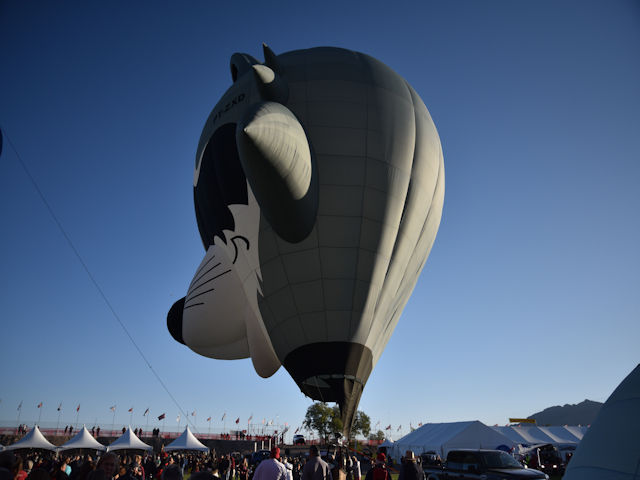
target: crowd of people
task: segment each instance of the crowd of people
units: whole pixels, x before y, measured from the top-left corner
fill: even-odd
[[[0,480],[182,480],[187,477],[191,480],[362,480],[362,471],[367,471],[364,480],[392,480],[387,468],[385,454],[379,453],[374,463],[364,459],[363,466],[357,457],[339,450],[322,458],[318,446],[312,445],[305,455],[293,456],[282,455],[279,447],[273,447],[268,458],[254,465],[250,462],[251,456],[216,455],[215,451],[210,453],[167,453],[120,456],[112,451],[95,458],[90,455],[78,455],[68,456],[47,452],[32,452],[21,454],[6,452],[0,453]],[[407,452],[401,467],[399,480],[424,480],[422,471],[412,452]]]

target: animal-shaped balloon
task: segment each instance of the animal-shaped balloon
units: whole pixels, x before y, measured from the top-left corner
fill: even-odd
[[[364,385],[390,337],[429,254],[440,223],[444,194],[444,170],[441,144],[434,124],[420,97],[406,81],[383,63],[365,54],[339,48],[311,48],[276,55],[264,45],[264,63],[243,52],[231,56],[231,85],[208,117],[198,144],[194,180],[194,197],[197,222],[206,253],[191,282],[186,296],[174,304],[167,317],[168,328],[174,338],[199,354],[216,359],[251,358],[257,374],[268,378],[283,364],[303,393],[315,400],[339,403],[346,434],[350,430]]]

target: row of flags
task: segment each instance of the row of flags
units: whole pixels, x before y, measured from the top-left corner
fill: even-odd
[[[23,403],[23,401],[21,401],[18,406],[16,410],[21,411]],[[38,410],[39,409],[42,408],[44,404],[43,402],[39,402],[37,405]],[[57,411],[61,411],[62,409],[62,402],[58,405],[57,410]],[[78,404],[76,408],[76,412],[79,412],[80,408],[80,404]]]
[[[265,425],[273,425],[275,421],[271,420],[268,423],[263,417],[262,424]],[[158,416],[158,420],[164,420],[166,417],[166,413],[162,413],[162,414]],[[113,405],[109,407],[110,411],[115,413],[117,406]],[[16,409],[19,411],[21,410],[23,405],[23,401],[21,401]],[[147,407],[143,414],[144,417],[149,413],[150,409]],[[37,404],[38,409],[42,408],[44,404],[42,401]],[[62,411],[62,402],[57,406],[57,411]],[[251,414],[247,421],[248,425],[253,418],[253,414]],[[225,411],[220,421],[224,421],[227,415]],[[129,413],[133,413],[135,407],[132,407],[127,410]],[[81,404],[78,404],[76,408],[76,412],[79,412]],[[190,415],[195,417],[197,413],[195,409]],[[236,425],[240,423],[240,416],[235,421]],[[205,421],[210,422],[212,418],[210,415]],[[180,415],[177,415],[176,421],[180,422]]]

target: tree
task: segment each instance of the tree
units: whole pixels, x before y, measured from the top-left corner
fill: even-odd
[[[314,402],[307,410],[303,424],[306,428],[317,431],[320,437],[327,440],[330,435],[339,438],[343,429],[340,411],[337,405],[331,407],[323,402]],[[356,435],[360,434],[366,437],[370,432],[370,417],[361,411],[357,411],[352,428],[350,438],[354,438]]]
[[[370,423],[370,417],[362,411],[357,411],[351,431],[351,436],[353,439],[356,435],[360,434],[365,438],[369,436],[371,428]]]
[[[303,424],[306,428],[317,431],[320,437],[326,439],[332,428],[332,422],[334,418],[334,413],[333,409],[323,402],[316,402],[308,407]]]
[[[384,441],[385,437],[385,435],[383,431],[381,430],[379,430],[375,433],[373,433],[368,436],[368,440]]]

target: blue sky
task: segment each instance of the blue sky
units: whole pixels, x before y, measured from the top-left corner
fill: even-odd
[[[510,416],[525,416],[549,406],[591,400],[603,401],[639,361],[640,325],[640,88],[640,8],[637,2],[550,1],[330,2],[223,3],[209,2],[114,2],[104,3],[0,2],[0,126],[26,165],[112,307],[184,411],[196,411],[200,431],[208,429],[204,419],[211,415],[217,430],[221,417],[287,422],[298,427],[309,404],[283,369],[265,381],[256,375],[249,361],[215,361],[201,357],[172,341],[165,327],[166,312],[175,300],[183,296],[203,253],[192,204],[193,165],[198,138],[207,115],[230,83],[229,58],[237,50],[261,58],[261,43],[267,42],[276,53],[322,45],[340,46],[374,55],[405,77],[422,97],[438,128],[445,156],[446,190],[443,218],[435,246],[395,332],[367,384],[360,405],[376,424],[408,427],[409,423],[479,419],[488,424],[504,424]],[[42,419],[57,420],[56,405],[63,402],[62,424],[74,422],[76,404],[81,404],[80,423],[111,423],[110,405],[117,405],[116,422],[128,423],[130,406],[139,425],[145,408],[174,422],[179,411],[120,327],[54,222],[6,139],[0,162],[0,249],[2,325],[0,420],[15,423],[19,401],[24,401],[21,420],[37,420],[37,404],[43,400]]]

